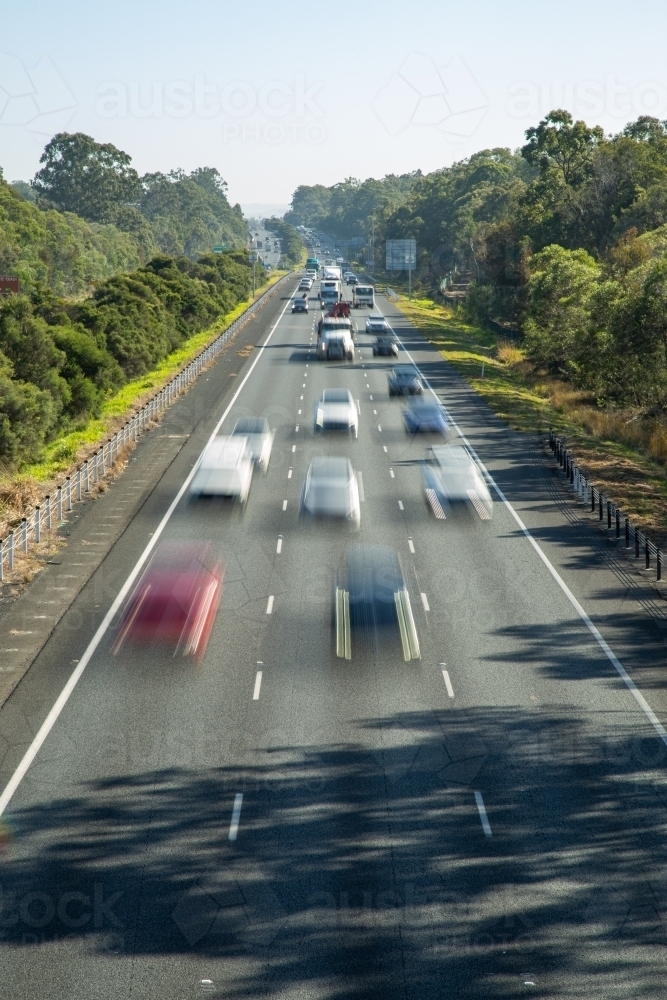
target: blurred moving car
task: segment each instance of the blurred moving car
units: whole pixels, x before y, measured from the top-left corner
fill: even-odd
[[[358,284],[358,279],[355,274],[350,272],[347,276],[345,280],[346,280],[346,284],[350,285],[354,285]]]
[[[306,272],[306,274],[311,280],[311,284],[317,277],[317,270],[312,268],[308,268]]]
[[[301,280],[298,287],[298,291],[308,291],[311,289],[312,283],[311,279],[306,277]]]
[[[343,430],[354,433],[355,437],[358,437],[358,411],[353,397],[349,389],[331,388],[323,392],[317,404],[315,419],[315,431],[336,430]]]
[[[389,396],[419,394],[423,394],[423,383],[419,372],[413,365],[400,365],[393,368],[389,377]]]
[[[301,517],[312,517],[333,518],[345,521],[351,528],[358,528],[360,524],[360,503],[357,477],[348,458],[340,457],[316,456],[310,463],[303,489],[301,503]]]
[[[293,300],[291,309],[292,313],[299,312],[308,313],[309,309],[309,303],[307,297],[298,297]]]
[[[435,399],[424,399],[420,398],[411,401],[402,413],[406,430],[410,434],[423,433],[429,433],[441,435],[447,440],[451,437],[452,429],[445,408]]]
[[[376,340],[373,346],[373,356],[387,356],[398,357],[399,351],[398,345],[395,339],[391,337],[380,336],[376,338]]]
[[[201,495],[216,495],[237,498],[243,503],[248,498],[253,472],[253,460],[247,436],[227,436],[219,435],[207,446],[202,455],[190,486],[190,493],[193,497]]]
[[[351,320],[341,317],[332,317],[326,316],[318,326],[317,360],[345,360],[352,361],[354,357],[353,324]]]
[[[353,645],[370,645],[374,652],[385,635],[392,639],[397,632],[405,661],[420,658],[420,649],[408,590],[396,551],[387,546],[355,545],[347,547],[344,567],[336,580],[334,599],[334,621],[337,657],[351,659]]]
[[[386,319],[381,315],[369,315],[366,320],[366,333],[379,335],[386,334],[390,331]]]
[[[246,437],[251,458],[266,473],[269,464],[275,432],[271,430],[267,418],[247,416],[238,419],[232,431],[232,437]]]
[[[214,556],[210,543],[163,543],[157,548],[127,603],[118,624],[112,651],[116,655],[126,642],[173,646],[173,654],[191,657],[199,662],[203,657],[218,608],[223,585],[224,569],[222,561]]]
[[[437,519],[444,519],[455,507],[466,508],[475,512],[482,521],[491,520],[493,512],[493,501],[484,477],[470,451],[464,445],[444,445],[430,448],[427,463],[424,467],[423,475],[427,501]]]

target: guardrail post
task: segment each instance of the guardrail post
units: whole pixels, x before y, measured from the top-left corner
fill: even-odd
[[[573,484],[574,482],[574,476],[575,468],[574,463],[570,458],[570,476],[569,474],[570,483]]]
[[[635,526],[634,530],[635,542],[635,557],[639,559],[640,551],[640,534]]]
[[[104,478],[106,474],[105,457],[105,445],[103,444],[100,450],[101,464],[101,477]]]
[[[76,474],[77,478],[77,502],[81,502],[82,498],[81,481],[82,476],[81,475],[81,468],[79,467]]]
[[[58,519],[59,525],[63,520],[62,492],[62,487],[58,485],[57,494],[57,509]]]
[[[90,492],[90,475],[89,462],[87,459],[84,463],[85,487],[85,492],[88,493]]]
[[[625,547],[628,548],[630,547],[630,530],[629,521],[627,516],[625,516]]]
[[[615,512],[616,526],[616,537],[620,539],[620,512],[617,507]]]
[[[591,488],[591,492],[590,496],[591,500],[591,513],[595,513],[595,488],[593,485]]]
[[[661,550],[657,548],[656,553],[656,578],[659,582],[661,580],[662,572],[662,557]]]
[[[71,477],[67,475],[66,480],[67,502],[67,510],[70,511],[72,510],[71,481]]]
[[[4,540],[0,538],[0,582],[4,582]]]
[[[21,530],[22,548],[23,552],[27,554],[28,550],[28,524],[27,519],[23,518],[21,524]]]
[[[650,567],[650,553],[649,542],[648,538],[644,535],[645,541],[645,568],[648,570]]]
[[[40,505],[37,505],[34,512],[34,529],[35,543],[39,544],[41,540],[41,509]]]
[[[601,522],[603,519],[603,498],[602,494],[598,493],[599,503],[599,518],[598,518]]]
[[[8,565],[10,570],[13,570],[14,566],[14,556],[15,542],[14,531],[11,531],[8,537]]]
[[[609,500],[607,498],[607,526],[608,530],[611,530],[611,504]]]
[[[52,511],[51,496],[47,495],[45,499],[46,511],[46,524],[47,530],[51,531],[52,525]]]

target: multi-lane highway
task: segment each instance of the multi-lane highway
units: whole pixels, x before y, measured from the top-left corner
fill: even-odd
[[[424,442],[404,434],[401,401],[387,397],[388,358],[373,358],[362,310],[353,314],[361,329],[354,363],[317,363],[314,354],[315,287],[309,315],[291,315],[287,300],[233,380],[216,365],[190,394],[207,393],[208,405],[150,497],[69,612],[84,624],[76,629],[63,620],[26,678],[0,711],[4,788],[140,555],[159,531],[160,541],[209,539],[226,564],[224,593],[204,661],[197,670],[154,650],[112,656],[113,626],[103,636],[5,811],[0,928],[1,997],[61,1000],[199,997],[353,998],[658,997],[665,991],[667,747],[658,729],[666,720],[664,612],[649,591],[577,512],[528,438],[510,432],[385,300],[378,300],[403,342],[401,360],[414,359],[497,484],[493,520],[433,519],[423,499]],[[347,546],[352,540],[395,547],[408,582],[421,649],[419,661],[368,649],[348,661],[336,658],[331,625],[332,583]],[[186,493],[163,520],[216,425],[224,432],[243,414],[266,415],[277,433],[268,474],[256,473],[246,510],[216,500],[191,502]],[[308,463],[316,454],[347,455],[362,477],[361,532],[354,538],[338,525],[301,525],[298,502]],[[349,387],[360,409],[359,438],[313,432],[314,405],[324,387]]]

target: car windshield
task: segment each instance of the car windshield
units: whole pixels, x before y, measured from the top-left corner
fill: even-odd
[[[398,366],[393,369],[393,375],[398,378],[415,378],[419,376],[416,369],[406,366]]]
[[[322,401],[326,403],[349,403],[351,399],[349,390],[341,389],[328,389],[323,392]]]
[[[268,432],[268,423],[266,418],[252,417],[245,417],[238,420],[235,425],[232,434],[236,435],[259,434]]]

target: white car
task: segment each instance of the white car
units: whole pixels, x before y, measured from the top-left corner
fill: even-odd
[[[353,433],[358,438],[358,411],[353,397],[349,389],[332,388],[324,390],[317,404],[315,419],[315,431],[342,430]]]
[[[304,484],[301,503],[301,517],[324,517],[340,519],[354,529],[360,528],[360,504],[357,477],[348,458],[340,457],[317,456],[311,461]]]
[[[272,431],[266,418],[248,416],[238,419],[232,431],[232,437],[243,436],[247,438],[249,451],[252,459],[266,473],[268,469],[275,432]]]
[[[492,518],[493,502],[483,475],[471,453],[462,445],[443,445],[429,448],[428,460],[423,470],[426,498],[434,514],[437,519],[446,519],[455,507],[463,507],[476,512],[480,519],[486,521]]]
[[[247,436],[227,436],[219,435],[207,446],[202,455],[190,486],[191,496],[210,495],[225,496],[237,498],[243,503],[248,498],[253,472],[253,460]]]
[[[370,334],[380,334],[387,333],[389,329],[386,319],[380,315],[370,315],[366,320],[366,332]]]

